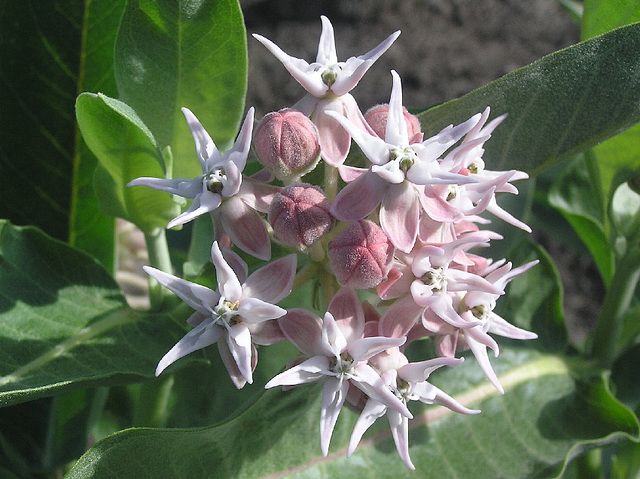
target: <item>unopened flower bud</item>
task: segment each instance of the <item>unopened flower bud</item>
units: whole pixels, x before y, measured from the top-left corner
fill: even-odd
[[[298,247],[309,247],[330,231],[334,223],[334,219],[330,212],[330,203],[321,189],[312,185],[299,183],[285,187],[275,195],[268,211],[268,220],[273,229],[276,239],[286,244]]]
[[[262,164],[273,172],[277,178],[284,181],[292,177],[299,177],[314,168],[319,158],[320,149],[316,127],[307,116],[297,110],[286,109],[267,114],[256,129],[254,137],[254,147],[259,160]]]
[[[387,121],[389,108],[389,104],[380,104],[369,109],[365,114],[365,119],[379,138],[385,139]],[[403,106],[403,112],[407,128],[409,144],[423,141],[423,134],[421,131],[421,126],[417,117],[409,113],[407,109]]]
[[[366,289],[376,286],[385,280],[390,269],[394,251],[394,247],[385,233],[378,225],[368,220],[361,220],[350,225],[341,232],[334,240],[329,243],[328,253],[331,267],[339,282],[361,289]]]

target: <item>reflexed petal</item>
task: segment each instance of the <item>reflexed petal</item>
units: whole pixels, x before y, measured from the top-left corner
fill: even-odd
[[[376,60],[390,47],[400,34],[400,30],[393,33],[377,46],[368,52],[355,58],[348,59],[343,65],[343,72],[349,73],[344,75],[339,75],[336,81],[332,87],[332,91],[337,95],[343,95],[353,89]]]
[[[353,378],[353,383],[370,397],[384,404],[390,408],[409,418],[413,417],[403,402],[394,395],[374,369],[370,366],[364,363],[360,363],[355,368],[357,376]]]
[[[370,131],[364,130],[355,125],[351,120],[337,112],[331,111],[326,111],[326,115],[330,116],[340,123],[358,145],[371,163],[378,165],[386,164],[389,160],[389,153],[390,145]]]
[[[383,404],[370,398],[366,403],[354,427],[347,450],[347,457],[351,456],[357,447],[363,435],[366,431],[375,421],[386,413],[387,407]]]
[[[290,293],[296,273],[297,255],[289,255],[268,264],[257,270],[248,277],[243,286],[243,296],[257,298],[270,303],[277,303]]]
[[[214,241],[211,250],[211,260],[215,267],[218,287],[218,290],[223,297],[228,301],[233,302],[239,301],[242,297],[242,287],[235,273],[225,260],[217,243]]]
[[[334,117],[334,115],[344,116],[345,110],[344,102],[345,97],[338,98],[324,99],[319,101],[311,117],[318,130],[318,140],[321,151],[321,157],[328,163],[333,166],[340,166],[344,161],[350,149],[351,143],[351,137],[347,130]]]
[[[143,266],[144,271],[155,279],[163,286],[171,291],[192,308],[208,316],[210,315],[210,310],[204,307],[203,304],[213,307],[217,304],[220,298],[219,293],[201,285],[187,281],[149,266]]]
[[[382,201],[380,212],[380,225],[394,246],[401,251],[409,253],[414,246],[418,231],[420,206],[418,195],[412,184],[408,182],[404,182],[400,184],[391,186],[387,189]]]
[[[235,324],[228,329],[227,344],[241,374],[251,385],[252,381],[252,345],[250,332],[246,325],[242,324]]]
[[[416,394],[420,396],[420,401],[426,404],[437,404],[445,407],[457,413],[469,415],[479,414],[482,411],[467,408],[450,396],[438,388],[425,381],[414,386],[413,391]]]
[[[405,343],[406,339],[405,337],[399,338],[390,338],[378,336],[359,339],[350,344],[347,349],[354,362],[365,361],[374,356],[388,349],[400,346]]]
[[[243,284],[246,280],[248,275],[248,266],[242,259],[239,255],[232,250],[228,248],[221,248],[222,254],[225,261],[232,269],[237,277],[239,282]],[[218,243],[219,248],[221,243]]]
[[[329,311],[324,316],[322,326],[322,332],[321,337],[324,356],[338,358],[342,352],[347,348],[347,341],[341,330],[338,326],[333,316]]]
[[[282,188],[278,186],[271,185],[257,181],[251,178],[244,177],[239,191],[235,196],[240,199],[246,204],[252,208],[263,213],[268,212],[271,203],[275,194],[279,192]]]
[[[267,320],[276,319],[285,315],[286,314],[286,310],[280,307],[256,298],[249,297],[241,299],[238,311],[244,322],[251,324],[257,324]]]
[[[210,136],[193,113],[188,108],[185,107],[181,108],[194,139],[197,155],[201,165],[203,173],[207,172],[206,164],[207,160],[212,157],[216,158],[220,158],[220,154]]]
[[[216,342],[223,335],[224,329],[218,326],[214,326],[209,322],[205,321],[189,332],[168,352],[164,356],[158,363],[155,374],[157,376],[172,363],[190,353],[208,346]]]
[[[254,119],[254,108],[251,106],[246,115],[243,124],[232,148],[225,153],[225,158],[236,166],[240,174],[243,171],[246,164],[247,157],[250,150]]]
[[[331,378],[326,379],[323,389],[322,398],[322,404],[320,422],[321,448],[323,455],[327,456],[330,441],[338,416],[346,398],[349,385],[349,381],[344,381],[340,378]]]
[[[429,360],[407,364],[401,367],[398,372],[401,378],[410,383],[418,383],[426,380],[433,371],[443,366],[454,366],[463,362],[464,358],[441,357]]]
[[[332,65],[338,62],[335,44],[334,31],[331,22],[326,16],[322,15],[321,17],[322,27],[317,53],[316,62],[322,65]]]
[[[493,370],[488,357],[486,346],[477,342],[471,338],[467,338],[467,343],[479,364],[486,377],[502,395],[504,394],[504,390],[499,382],[498,378]]]
[[[220,209],[220,213],[221,223],[234,244],[244,251],[260,259],[266,260],[270,259],[271,253],[271,245],[268,233],[266,227],[262,218],[257,211],[252,209],[237,197],[233,197],[223,203]]]
[[[146,186],[160,191],[164,191],[173,194],[187,198],[194,198],[202,191],[202,183],[199,177],[192,179],[165,179],[149,177],[140,177],[129,182],[126,186]]]
[[[408,422],[408,418],[390,410],[387,415],[395,445],[399,456],[405,465],[411,470],[415,470],[415,467],[412,462],[409,455],[408,433],[409,431]]]
[[[251,333],[253,343],[259,345],[266,346],[278,343],[286,340],[287,339],[284,335],[277,321],[275,320],[268,320],[260,323],[247,325]]]
[[[359,299],[354,289],[349,287],[343,287],[333,297],[327,309],[333,316],[338,326],[344,335],[348,344],[363,336],[364,324],[364,313]]]
[[[509,323],[495,313],[491,313],[489,332],[513,339],[526,340],[537,339],[538,335],[534,333],[517,327]]]
[[[327,357],[323,356],[315,356],[279,374],[270,380],[265,386],[266,389],[278,386],[294,386],[302,384],[315,382],[326,377],[329,372],[329,361]]]
[[[183,213],[170,221],[167,226],[168,229],[187,223],[200,216],[203,214],[216,210],[221,204],[221,195],[207,191],[203,191],[202,193],[195,197],[189,208]]]
[[[321,76],[314,71],[306,61],[291,56],[287,54],[271,41],[260,35],[254,33],[253,37],[265,46],[278,60],[282,62],[284,66],[289,72],[301,85],[306,90],[314,96],[320,98],[328,91],[328,87],[322,81]]]
[[[495,198],[492,198],[489,204],[486,208],[486,210],[504,221],[525,231],[529,233],[532,231],[530,227],[513,216],[505,210],[500,207],[496,202]]]
[[[370,214],[380,203],[389,184],[373,173],[369,172],[363,174],[353,181],[345,186],[337,195],[331,207],[331,213],[338,219],[344,221],[356,221],[364,218]]]
[[[402,101],[402,89],[400,77],[396,71],[392,70],[393,84],[389,105],[388,115],[385,133],[385,141],[388,143],[401,146],[409,145],[406,121],[404,117]]]
[[[286,315],[277,320],[280,327],[286,338],[297,347],[299,351],[310,357],[317,356],[324,354],[322,346],[322,323],[321,319],[311,312],[301,308],[293,308],[288,310]]]

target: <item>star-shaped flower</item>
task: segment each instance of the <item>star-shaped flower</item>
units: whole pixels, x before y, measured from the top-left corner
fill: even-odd
[[[321,16],[322,28],[316,61],[310,64],[307,61],[290,56],[269,40],[259,34],[252,34],[259,41],[277,58],[308,93],[308,94],[292,107],[309,116],[318,129],[322,158],[333,166],[342,165],[349,150],[351,137],[327,112],[332,111],[348,118],[360,128],[373,132],[368,126],[354,99],[349,93],[358,83],[366,72],[379,57],[389,48],[399,35],[399,30],[392,34],[376,47],[363,55],[352,57],[343,62],[338,62],[333,27],[327,17]]]
[[[367,363],[368,359],[385,350],[402,345],[406,338],[362,337],[364,330],[364,312],[355,292],[351,287],[343,287],[333,298],[322,320],[314,314],[303,309],[291,309],[278,322],[285,336],[309,358],[299,364],[276,376],[266,384],[266,388],[278,386],[292,386],[320,381],[324,382],[320,426],[322,453],[327,456],[331,436],[340,411],[345,401],[350,383],[368,395],[403,416],[412,417],[405,405],[395,396],[382,380],[377,372]]]
[[[214,241],[211,252],[211,259],[216,269],[218,289],[214,290],[185,280],[148,266],[144,267],[146,272],[195,310],[187,321],[193,328],[159,362],[156,371],[157,376],[172,363],[190,353],[220,341],[228,351],[220,351],[233,381],[239,389],[247,382],[252,383],[252,373],[258,357],[254,344],[267,344],[278,339],[269,337],[271,329],[260,327],[266,322],[283,316],[287,311],[275,305],[290,292],[296,272],[296,255],[290,255],[279,259],[257,270],[248,277],[246,264],[234,253],[227,251],[229,262],[224,257],[218,245]],[[229,362],[228,352],[233,360]]]
[[[129,182],[127,186],[145,186],[194,200],[187,210],[169,222],[168,228],[184,224],[205,213],[210,213],[216,227],[216,237],[221,241],[224,231],[241,250],[261,259],[269,259],[271,254],[269,237],[264,222],[257,211],[266,212],[272,196],[276,191],[275,187],[253,181],[249,178],[243,178],[242,172],[246,164],[251,142],[254,114],[253,107],[248,111],[240,132],[232,148],[223,154],[218,150],[212,139],[193,113],[186,108],[182,108],[195,142],[197,155],[202,169],[202,175],[191,179],[168,179],[141,177]]]

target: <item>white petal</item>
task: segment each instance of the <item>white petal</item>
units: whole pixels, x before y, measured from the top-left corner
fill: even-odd
[[[356,374],[353,378],[353,384],[366,393],[369,397],[381,402],[390,408],[409,418],[413,417],[403,402],[394,395],[375,370],[369,364],[361,363],[355,367]]]
[[[224,331],[221,327],[212,325],[211,322],[205,321],[189,332],[168,352],[164,356],[159,362],[156,369],[155,375],[158,376],[164,369],[177,360],[196,350],[204,348],[216,342],[222,335]]]
[[[378,418],[383,416],[387,412],[387,407],[383,404],[370,398],[365,405],[354,427],[347,450],[347,457],[351,456],[357,447],[363,435],[366,431]]]
[[[388,115],[385,133],[385,140],[387,143],[404,146],[409,144],[406,122],[404,117],[402,101],[402,89],[400,77],[396,71],[392,70],[393,84],[389,105]]]
[[[323,389],[322,398],[322,404],[320,421],[321,449],[324,456],[328,455],[328,450],[330,441],[338,416],[346,398],[349,385],[349,381],[344,381],[340,378],[335,378],[331,377],[326,379]]]
[[[187,198],[193,198],[201,192],[202,186],[200,177],[193,179],[165,179],[149,177],[139,177],[127,183],[127,186],[146,186],[160,191],[164,191],[173,194]]]
[[[240,305],[238,311],[244,322],[251,324],[257,324],[269,320],[278,318],[283,316],[286,314],[286,310],[270,303],[261,300],[256,298],[245,298],[240,301]]]
[[[202,168],[203,173],[206,173],[206,163],[211,158],[220,159],[220,154],[210,136],[193,113],[187,108],[183,106],[182,111],[193,136],[196,148],[196,152]]]
[[[334,357],[338,358],[342,352],[346,349],[347,345],[346,339],[340,328],[337,325],[333,315],[329,312],[324,314],[322,329],[322,344],[324,353],[328,357]]]
[[[217,292],[198,284],[190,282],[149,266],[143,266],[144,271],[155,279],[163,286],[170,290],[192,308],[205,315],[210,315],[210,310],[202,306],[205,305],[212,307],[218,303],[220,296]]]
[[[409,431],[408,422],[408,418],[399,414],[394,411],[389,411],[388,415],[387,415],[395,445],[399,456],[405,465],[411,470],[415,470],[415,467],[412,462],[409,455],[408,433]]]
[[[203,191],[202,193],[195,197],[191,205],[185,212],[173,219],[168,223],[167,228],[172,228],[176,226],[182,225],[195,219],[203,214],[213,211],[219,207],[221,203],[221,195],[207,191]]]
[[[235,324],[228,329],[227,344],[242,376],[246,379],[248,383],[252,384],[252,345],[250,332],[246,325],[242,324]]]
[[[234,271],[225,261],[217,242],[216,240],[212,245],[211,254],[211,259],[215,267],[218,287],[218,290],[223,297],[228,301],[233,302],[239,301],[242,296],[242,287]]]
[[[321,17],[322,27],[316,60],[317,63],[328,66],[335,64],[338,62],[335,44],[334,32],[332,24],[326,16],[322,15]]]
[[[325,377],[329,373],[329,361],[327,357],[323,356],[315,356],[279,374],[270,380],[265,386],[266,389],[278,386],[294,386],[302,384],[315,382]]]

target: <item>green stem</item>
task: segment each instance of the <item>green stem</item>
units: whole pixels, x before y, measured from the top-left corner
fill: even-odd
[[[160,228],[151,233],[145,234],[145,238],[148,252],[150,265],[162,271],[172,274],[173,272],[165,230]],[[149,277],[149,290],[151,309],[157,309],[162,305],[164,298],[168,295],[168,291],[157,282],[153,278]]]
[[[328,199],[332,202],[335,198],[337,194],[338,186],[338,169],[330,165],[325,162],[324,167],[324,191]]]
[[[618,355],[618,343],[622,327],[622,320],[631,302],[640,277],[640,211],[635,216],[631,229],[633,233],[627,244],[626,250],[621,260],[617,266],[604,300],[598,319],[597,325],[593,338],[592,356],[597,359],[601,366],[609,369]]]

